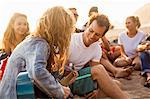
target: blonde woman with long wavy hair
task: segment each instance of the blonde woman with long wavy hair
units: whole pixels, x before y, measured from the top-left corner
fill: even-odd
[[[18,45],[11,55],[8,61],[8,63],[6,67],[6,71],[3,78],[1,82],[0,91],[0,98],[7,99],[16,99],[16,88],[15,90],[16,84],[16,79],[18,74],[22,69],[22,67],[26,66],[26,69],[28,73],[29,78],[31,78],[35,82],[34,84],[43,92],[49,97],[54,97],[60,99],[66,98],[70,93],[70,91],[69,87],[62,86],[57,80],[58,76],[63,73],[64,65],[65,61],[67,57],[69,42],[70,44],[71,33],[73,30],[73,19],[68,11],[66,11],[63,7],[57,6],[55,7],[49,8],[42,16],[39,21],[39,23],[36,29],[36,31],[29,36],[22,42]]]
[[[9,56],[11,53],[18,44],[28,35],[29,31],[29,24],[27,20],[27,16],[25,14],[19,13],[14,13],[10,20],[6,29],[4,33],[2,44],[2,48]]]
[[[27,20],[27,16],[25,14],[19,13],[14,13],[10,20],[6,29],[4,33],[2,44],[2,48],[1,55],[3,54],[4,55],[5,53],[5,57],[1,58],[3,62],[4,61],[5,61],[4,63],[2,62],[0,70],[0,80],[2,79],[5,69],[6,65],[4,64],[8,62],[7,61],[8,57],[6,56],[10,56],[12,52],[19,43],[24,40],[27,35],[28,35],[29,31],[29,25]]]

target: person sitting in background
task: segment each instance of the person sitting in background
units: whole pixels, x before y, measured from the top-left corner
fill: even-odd
[[[101,48],[102,46],[103,54],[104,58],[108,60],[112,63],[113,63],[115,59],[119,57],[121,53],[120,52],[120,46],[118,44],[114,44],[110,43],[108,39],[104,36],[102,38]]]
[[[88,15],[89,19],[92,15],[98,14],[99,13],[98,8],[99,7],[94,6],[90,8]],[[88,22],[87,22],[83,25],[82,29],[83,31],[87,29],[86,28],[88,27]]]
[[[76,8],[72,7],[74,8],[69,8],[69,9],[73,14],[76,21],[77,22],[79,16]],[[84,31],[78,28],[75,28],[75,33],[79,33]]]
[[[147,39],[147,40],[143,42],[139,45],[138,44],[137,51],[142,53],[140,53],[140,57],[142,65],[141,64],[142,73],[141,73],[145,78],[146,76],[146,80],[144,86],[150,88],[150,39]]]
[[[76,8],[72,7],[74,8],[69,8],[69,9],[73,14],[75,18],[76,22],[77,22],[79,16]]]
[[[127,31],[120,33],[118,38],[118,42],[121,46],[121,57],[116,59],[114,63],[115,66],[128,66],[132,65],[133,66],[135,70],[140,70],[140,59],[137,52],[136,51],[137,46],[144,40],[145,36],[146,36],[144,32],[138,30],[138,29],[141,25],[138,17],[132,16],[130,16],[126,18],[126,24],[125,22],[127,30]]]
[[[88,16],[89,17],[92,15],[99,13],[98,8],[99,7],[94,6],[92,7],[91,7],[89,11]]]
[[[34,81],[34,85],[37,87],[48,96],[47,98],[52,97],[60,99],[66,98],[70,95],[70,91],[69,87],[62,86],[58,81],[57,78],[58,76],[63,74],[65,59],[66,61],[71,35],[72,30],[73,32],[73,26],[74,24],[73,19],[71,15],[71,12],[67,12],[67,10],[60,6],[56,6],[48,9],[45,12],[39,20],[39,23],[34,33],[33,33],[29,36],[14,49],[10,57],[6,66],[6,70],[2,79],[0,87],[0,99],[17,99],[16,90],[16,85],[17,75],[21,72],[23,67],[26,67],[26,70],[30,79]],[[44,98],[46,97],[42,97],[40,98]]]
[[[25,14],[19,13],[14,13],[10,20],[6,29],[4,33],[4,34],[2,42],[2,53],[6,53],[5,58],[8,56],[10,56],[12,52],[19,43],[25,39],[25,38],[29,33],[29,24],[27,20],[27,16]],[[1,66],[0,73],[0,78],[1,80],[4,73],[5,67],[7,65],[5,65],[1,64],[2,68]],[[5,64],[7,63],[7,60],[5,60]],[[3,57],[2,55],[1,57]]]
[[[4,33],[3,39],[2,42],[2,49],[8,54],[6,55],[10,55],[16,46],[29,34],[29,24],[27,20],[27,16],[24,14],[18,13],[14,13],[10,20],[8,25]]]

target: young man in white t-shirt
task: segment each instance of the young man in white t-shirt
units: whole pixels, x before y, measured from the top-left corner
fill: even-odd
[[[108,30],[110,25],[108,18],[104,15],[101,15],[97,14],[92,17],[90,21],[90,26],[82,33],[77,34],[73,34],[71,38],[70,51],[70,55],[68,61],[65,68],[66,72],[72,70],[72,65],[73,65],[73,68],[78,71],[79,75],[84,73],[85,71],[91,74],[91,76],[92,80],[97,82],[98,86],[98,89],[102,90],[97,92],[99,96],[102,92],[106,95],[112,98],[117,99],[128,99],[127,95],[117,86],[109,76],[107,72],[103,66],[101,65],[100,64],[100,60],[102,55],[102,51],[99,43],[98,40],[103,37]],[[90,67],[84,67],[86,63],[88,63],[89,61]],[[86,84],[86,81],[83,83]],[[89,87],[90,85],[86,86]],[[69,64],[73,64],[71,65]],[[95,54],[96,53],[98,54]]]

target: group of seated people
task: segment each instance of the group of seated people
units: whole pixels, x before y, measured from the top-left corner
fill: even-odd
[[[142,75],[146,76],[146,81],[145,86],[150,88],[150,52],[149,54],[150,45],[149,41],[145,41],[146,35],[137,29],[141,26],[138,17],[132,16],[127,17],[126,22],[126,26],[127,30],[119,34],[118,40],[118,44],[113,45],[106,39],[105,35],[112,25],[110,24],[109,19],[105,14],[101,14],[97,11],[97,7],[91,8],[95,10],[90,10],[88,23],[87,21],[84,29],[80,30],[75,27],[74,26],[77,20],[78,15],[75,8],[71,8],[67,10],[63,7],[59,6],[55,6],[46,10],[40,19],[36,28],[33,33],[29,33],[29,26],[26,15],[19,13],[15,13],[12,17],[4,34],[3,41],[3,45],[2,52],[5,52],[7,55],[6,67],[0,71],[1,80],[0,85],[0,98],[5,99],[17,99],[16,85],[17,81],[18,74],[24,71],[28,72],[28,77],[33,80],[37,90],[41,91],[42,94],[38,94],[35,98],[56,98],[60,99],[74,96],[82,96],[87,98],[91,98],[110,97],[113,99],[130,99],[129,95],[121,89],[122,85],[119,81],[113,79],[113,77],[118,78],[122,78],[127,77],[131,74],[133,70],[141,70],[143,71]],[[73,33],[78,31],[80,33]],[[141,54],[140,56],[139,51]]]

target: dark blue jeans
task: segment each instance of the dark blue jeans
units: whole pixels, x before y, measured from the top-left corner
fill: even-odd
[[[150,74],[150,52],[142,52],[140,56],[142,64],[142,72],[145,73],[149,72]]]

